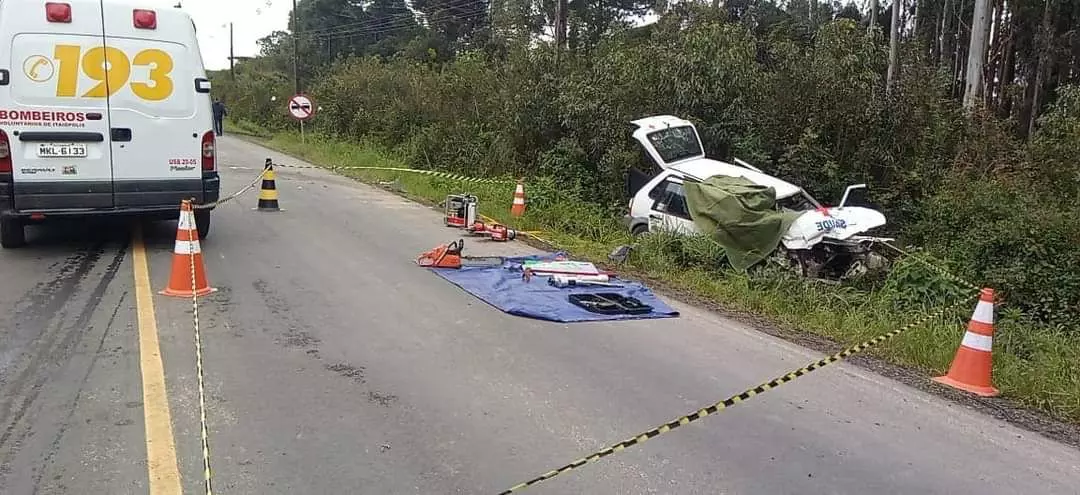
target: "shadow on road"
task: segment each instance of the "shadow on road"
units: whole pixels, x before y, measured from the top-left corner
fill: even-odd
[[[126,246],[130,243],[136,226],[142,226],[147,248],[167,247],[171,248],[176,236],[176,220],[155,221],[135,218],[119,218],[108,218],[53,219],[46,222],[26,226],[26,235],[27,245],[17,249],[8,249],[0,251],[6,259],[39,259],[43,257],[67,255],[77,251],[112,246]]]

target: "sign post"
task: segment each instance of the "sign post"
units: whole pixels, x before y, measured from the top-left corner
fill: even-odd
[[[315,115],[317,108],[312,100],[309,96],[302,94],[296,94],[289,99],[288,106],[288,111],[293,118],[299,121],[302,143],[306,143],[304,132],[304,123],[311,120]]]

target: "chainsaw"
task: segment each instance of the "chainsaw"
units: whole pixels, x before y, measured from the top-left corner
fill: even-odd
[[[504,264],[506,258],[497,256],[485,257],[467,257],[461,255],[464,245],[464,240],[460,239],[451,243],[442,245],[422,254],[416,259],[416,263],[421,267],[442,268],[483,267],[498,267]]]

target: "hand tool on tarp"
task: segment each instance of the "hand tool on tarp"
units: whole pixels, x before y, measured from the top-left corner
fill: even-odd
[[[504,257],[495,256],[485,257],[472,257],[462,256],[464,245],[464,240],[460,239],[448,244],[444,244],[422,254],[415,260],[419,266],[435,268],[452,268],[456,269],[464,267],[498,267],[503,265],[506,261]]]
[[[583,286],[598,286],[620,288],[624,286],[618,284],[610,283],[608,275],[588,276],[552,275],[548,280],[548,284],[558,288],[576,287]]]

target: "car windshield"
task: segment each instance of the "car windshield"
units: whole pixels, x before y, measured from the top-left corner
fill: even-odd
[[[650,143],[657,151],[664,162],[669,163],[694,156],[699,156],[703,154],[702,147],[692,126],[677,126],[649,133],[647,137]]]

